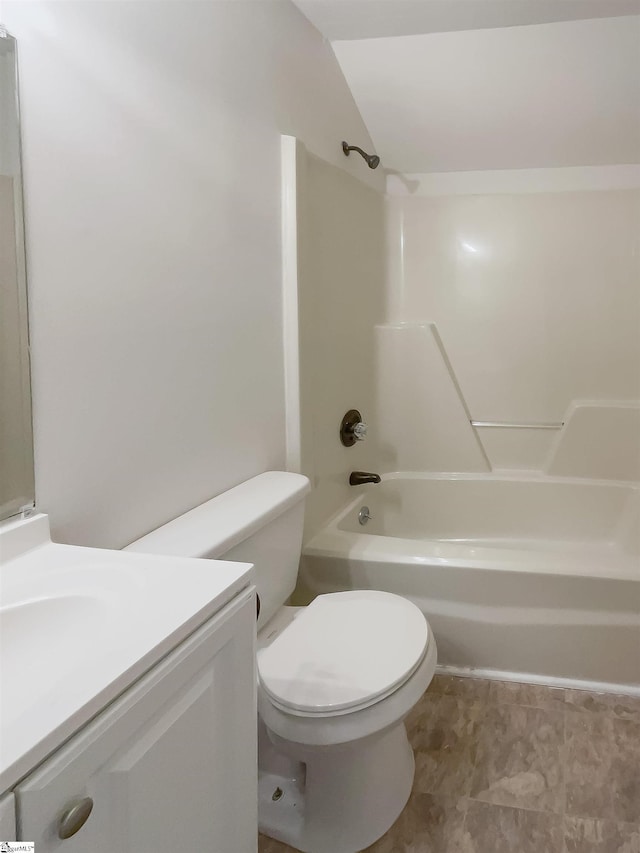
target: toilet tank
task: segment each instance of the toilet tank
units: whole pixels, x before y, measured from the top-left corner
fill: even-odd
[[[258,628],[262,627],[288,599],[296,584],[301,549],[304,514],[304,498],[310,488],[309,480],[302,475],[284,472],[265,472],[210,500],[130,544],[125,550],[167,555],[230,560],[253,563],[255,567],[255,582],[261,605]]]

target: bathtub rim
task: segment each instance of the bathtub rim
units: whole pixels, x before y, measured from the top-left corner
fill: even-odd
[[[584,554],[550,550],[542,552],[506,547],[495,548],[429,539],[415,539],[339,529],[339,525],[367,496],[376,485],[358,487],[352,500],[328,519],[320,529],[303,544],[302,556],[325,557],[365,560],[376,562],[401,562],[413,565],[431,565],[560,576],[630,581],[640,581],[640,558],[611,546],[613,568],[603,568],[601,560],[587,561]],[[530,482],[618,488],[633,494],[640,491],[640,483],[634,481],[600,480],[571,477],[552,477],[536,471],[517,471],[511,470],[488,472],[390,472],[381,475],[382,483],[397,480],[433,480]],[[469,550],[481,553],[470,557]]]
[[[471,472],[457,471],[393,471],[380,474],[382,482],[401,479],[420,480],[475,480],[531,482],[557,483],[563,484],[622,488],[640,492],[640,481],[630,480],[602,479],[571,476],[548,475],[542,471],[531,469],[500,469],[496,468],[490,471]],[[364,486],[357,489],[368,489],[372,486]]]

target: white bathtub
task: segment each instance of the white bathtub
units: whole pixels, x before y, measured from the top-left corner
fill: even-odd
[[[353,501],[305,546],[300,571],[299,598],[303,600],[328,590],[374,588],[402,594],[421,606],[437,637],[440,664],[452,668],[469,668],[543,681],[592,682],[627,691],[640,691],[640,488],[635,484],[512,475],[386,474],[381,484],[360,488]],[[374,518],[361,526],[357,515],[365,504]]]

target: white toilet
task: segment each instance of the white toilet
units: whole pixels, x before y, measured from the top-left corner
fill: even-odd
[[[306,853],[354,853],[369,846],[386,832],[405,806],[413,784],[414,760],[403,721],[427,688],[434,674],[437,654],[435,640],[421,610],[402,597],[377,591],[348,591],[318,596],[308,607],[289,607],[284,604],[295,587],[301,548],[305,494],[310,490],[307,478],[297,474],[268,471],[211,500],[128,546],[141,552],[254,562],[255,581],[260,602],[258,625],[259,799],[260,831]]]

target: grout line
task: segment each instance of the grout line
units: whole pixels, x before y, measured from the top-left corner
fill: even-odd
[[[468,797],[467,800],[479,803],[490,808],[500,808],[509,809],[517,811],[523,811],[535,814],[554,816],[561,820],[565,817],[562,813],[550,810],[530,807],[529,806],[498,803],[488,802],[484,800],[481,800],[476,797]]]
[[[563,710],[563,730],[562,753],[562,760],[561,764],[562,778],[561,806],[562,836],[562,849],[563,853],[566,849],[566,821],[567,791],[568,761],[567,736],[567,717],[568,709],[566,703],[566,689],[565,692],[565,706]]]
[[[486,723],[486,718],[489,708],[488,695],[489,697],[489,688],[486,697],[482,702],[483,707],[480,708],[478,719],[474,721],[473,728],[474,735],[476,739],[476,747],[478,747],[480,742],[482,726]],[[471,795],[472,787],[479,756],[479,748],[474,749],[475,757],[473,758],[469,784],[469,793],[467,798],[467,802],[465,814],[465,818],[463,826],[466,825],[466,818],[468,811],[468,805],[471,800],[476,800]],[[486,679],[481,680],[486,682]]]
[[[465,802],[463,818],[462,823],[462,833],[464,838],[466,831],[466,824],[469,808],[469,803],[472,799],[469,797],[465,797]]]

